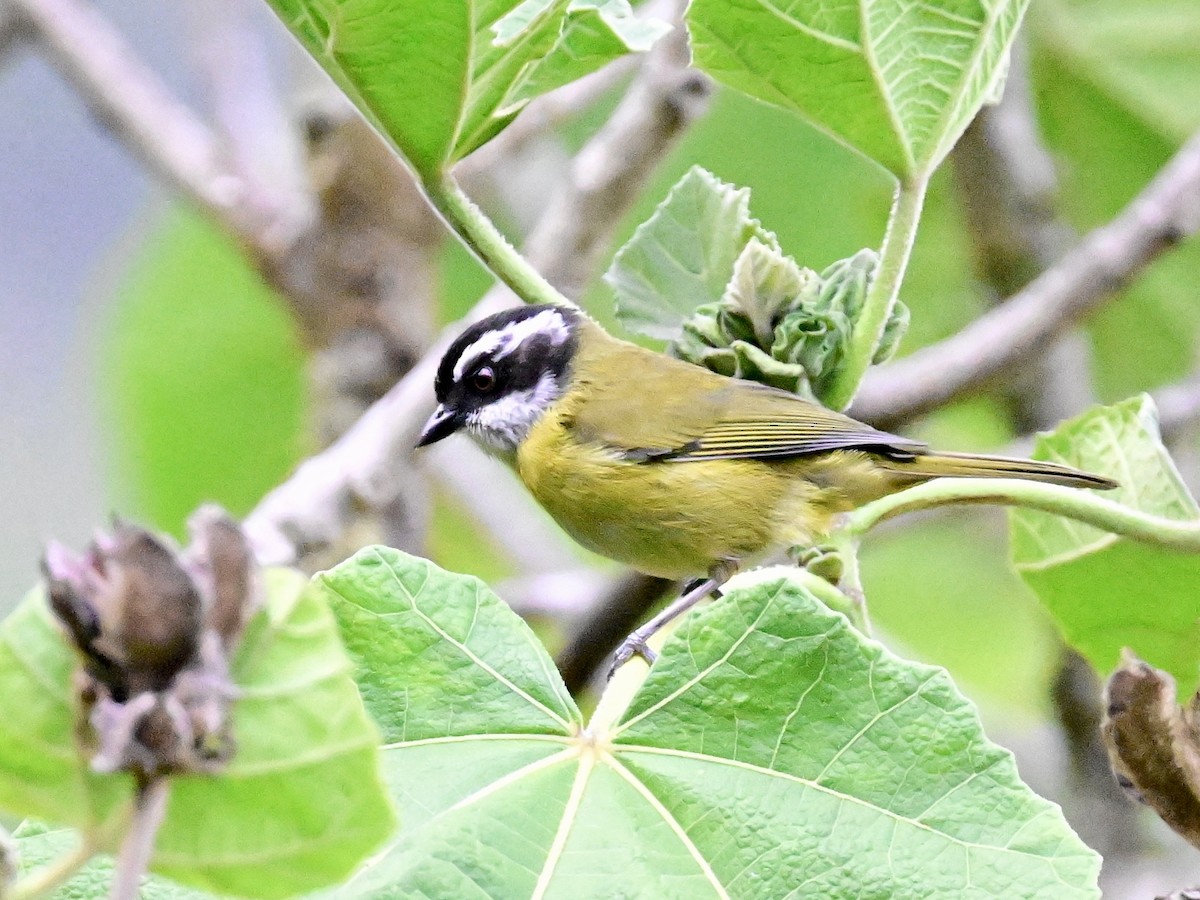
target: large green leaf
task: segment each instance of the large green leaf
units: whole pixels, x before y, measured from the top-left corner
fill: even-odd
[[[1033,795],[1018,779],[1011,756],[983,738],[975,712],[940,669],[905,662],[862,636],[790,578],[773,572],[742,580],[724,598],[688,618],[662,648],[661,657],[622,712],[622,695],[637,669],[622,670],[586,728],[529,629],[480,583],[392,550],[372,548],[320,577],[334,605],[369,708],[385,730],[387,770],[405,822],[396,840],[338,893],[339,897],[842,897],[1095,897],[1099,859],[1073,835],[1055,806]]]
[[[1139,656],[1174,675],[1184,696],[1195,690],[1200,656],[1200,556],[1155,548],[1068,519],[1025,510],[1011,512],[1013,561],[1018,571],[1051,612],[1067,641],[1082,652],[1101,673],[1115,668],[1122,647],[1131,647]],[[1122,485],[1105,496],[1138,510],[1175,520],[1200,519],[1200,512],[1160,440],[1153,402],[1145,396],[1093,410],[1038,439],[1035,456],[1114,475]]]
[[[271,5],[304,46],[394,142],[419,172],[432,176],[446,164],[466,155],[499,133],[533,95],[578,77],[631,50],[646,48],[664,29],[635,21],[627,4],[617,0],[373,0],[270,0]]]
[[[130,506],[157,527],[179,534],[187,516],[202,502],[217,501],[237,516],[249,511],[268,489],[279,483],[305,454],[305,360],[297,330],[280,298],[267,288],[234,243],[191,210],[177,207],[158,219],[136,252],[108,309],[102,357],[106,413],[120,477],[134,495]]]
[[[268,574],[266,607],[252,619],[233,662],[233,678],[241,693],[234,706],[234,731],[238,748],[230,767],[218,776],[174,778],[166,817],[158,835],[152,869],[185,883],[216,892],[268,898],[283,897],[340,881],[389,834],[394,820],[379,777],[378,734],[364,711],[328,609],[297,573],[276,569]],[[40,592],[34,592],[0,627],[0,694],[11,699],[0,722],[0,809],[94,832],[109,828],[131,795],[126,777],[94,775],[74,744],[70,683],[75,661]]]
[[[634,18],[628,0],[572,0],[560,37],[550,52],[543,58],[530,63],[515,84],[505,102],[505,108],[523,105],[528,100],[582,77],[627,52],[647,50],[661,37],[670,31],[670,26],[661,21]]]
[[[1008,50],[1028,0],[939,0],[914,4],[905,0],[797,0],[782,7],[767,0],[693,0],[687,14],[695,62],[719,80],[768,102],[796,111],[900,176],[929,173],[940,163],[983,102],[993,95],[1005,73]]]

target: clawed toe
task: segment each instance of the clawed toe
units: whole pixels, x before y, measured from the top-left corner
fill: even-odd
[[[611,680],[617,670],[636,655],[641,657],[651,666],[657,658],[657,654],[649,647],[645,640],[636,634],[631,635],[620,645],[615,654],[606,679]]]

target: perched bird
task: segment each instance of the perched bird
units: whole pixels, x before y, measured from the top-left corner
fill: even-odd
[[[1112,480],[1053,463],[1003,457],[933,452],[920,442],[883,432],[793,394],[754,382],[730,378],[613,337],[574,308],[533,304],[501,312],[468,328],[445,352],[434,383],[438,404],[417,445],[429,445],[461,430],[513,466],[526,487],[561,526],[583,546],[647,574],[676,579],[710,578],[693,594],[706,595],[740,567],[785,547],[810,546],[830,530],[835,515],[936,477],[1019,478],[1085,488],[1114,488]]]

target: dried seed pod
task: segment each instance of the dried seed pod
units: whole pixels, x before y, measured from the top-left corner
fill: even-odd
[[[1175,681],[1167,674],[1153,668],[1126,651],[1121,666],[1110,678],[1106,690],[1108,710],[1101,729],[1118,783],[1130,794],[1155,810],[1164,821],[1194,845],[1200,848],[1200,732],[1197,727],[1195,699],[1186,711],[1177,705]]]
[[[247,540],[239,525],[220,508],[214,505],[206,505],[193,514],[188,523],[192,539],[189,549],[189,560],[194,567],[194,576],[204,591],[206,602],[205,621],[215,631],[227,649],[239,638],[247,619],[257,606],[256,566]]]
[[[76,680],[81,713],[78,730],[98,771],[128,771],[143,779],[174,773],[214,771],[230,759],[234,746],[229,711],[237,693],[229,675],[229,658],[256,603],[257,568],[239,526],[218,507],[204,507],[191,519],[192,545],[183,553],[167,540],[131,524],[116,521],[112,535],[99,534],[85,554],[77,556],[57,543],[48,547],[43,561],[50,605],[80,655],[83,669]]]

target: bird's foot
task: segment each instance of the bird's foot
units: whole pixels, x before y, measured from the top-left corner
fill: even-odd
[[[709,577],[689,584],[684,593],[653,618],[630,634],[617,650],[608,674],[609,680],[617,670],[635,655],[639,655],[652,665],[658,655],[646,645],[648,640],[662,629],[665,625],[688,611],[701,600],[715,593],[727,577],[726,570],[730,564],[725,563],[715,566]]]
[[[652,665],[657,658],[657,654],[649,647],[645,639],[636,631],[626,638],[615,652],[613,660],[607,674],[607,680],[611,680],[617,670],[635,656],[639,656],[645,660],[648,665]]]

